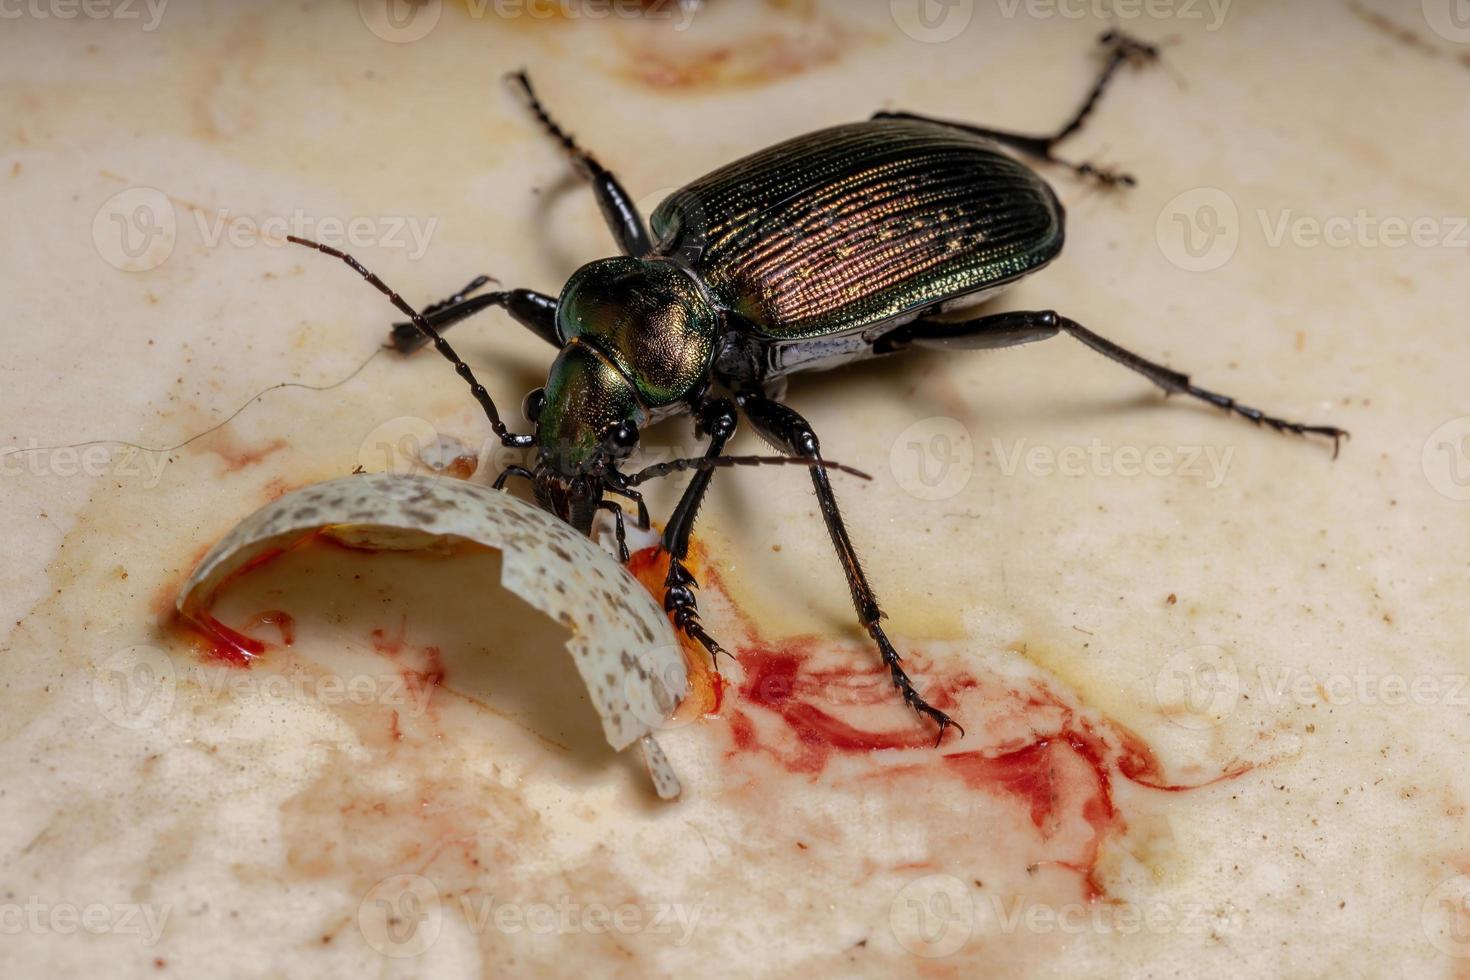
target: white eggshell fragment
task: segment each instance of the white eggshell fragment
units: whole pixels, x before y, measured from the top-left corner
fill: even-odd
[[[679,783],[650,735],[667,719],[687,692],[688,680],[682,653],[666,614],[630,573],[592,541],[553,516],[509,494],[454,478],[381,473],[348,476],[308,486],[281,496],[246,518],[211,549],[188,578],[175,603],[182,616],[207,607],[216,589],[236,571],[267,551],[288,547],[306,535],[323,530],[341,542],[369,550],[418,550],[464,541],[501,551],[503,586],[572,631],[567,646],[602,721],[605,738],[618,751],[640,740],[660,797],[678,796]]]

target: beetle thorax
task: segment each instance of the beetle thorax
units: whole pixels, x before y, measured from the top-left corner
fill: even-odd
[[[683,401],[707,384],[720,316],[689,273],[667,262],[618,257],[595,261],[576,271],[563,290],[558,305],[558,323],[563,340],[591,345],[617,365],[633,386],[643,407],[654,415],[661,409]]]

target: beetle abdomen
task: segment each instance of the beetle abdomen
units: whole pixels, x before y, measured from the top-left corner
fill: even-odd
[[[901,119],[879,119],[822,130],[773,146],[704,176],[665,199],[651,218],[660,253],[682,256],[704,279],[715,297],[769,337],[791,339],[844,333],[916,313],[960,296],[992,288],[1041,267],[1059,252],[1063,239],[1063,211],[1052,190],[1036,173],[983,138],[936,123]]]

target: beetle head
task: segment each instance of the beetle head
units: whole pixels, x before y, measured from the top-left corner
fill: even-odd
[[[536,426],[536,495],[539,505],[586,533],[602,496],[604,476],[637,447],[639,424],[645,416],[632,385],[621,370],[593,345],[572,340],[554,360],[545,388],[534,391],[526,399],[525,414]]]

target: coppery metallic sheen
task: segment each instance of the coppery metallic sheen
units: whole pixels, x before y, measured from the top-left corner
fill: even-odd
[[[651,217],[656,253],[677,256],[702,278],[719,304],[741,315],[766,337],[788,339],[834,336],[888,321],[899,321],[962,296],[991,289],[1040,268],[1056,256],[1063,244],[1063,209],[1045,180],[987,139],[934,123],[902,119],[876,119],[827,129],[789,140],[716,170],[669,196]]]

